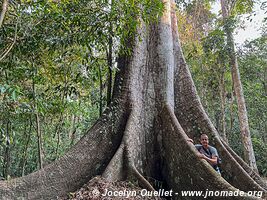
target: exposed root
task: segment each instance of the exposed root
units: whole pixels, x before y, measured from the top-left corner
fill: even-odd
[[[141,186],[146,189],[150,191],[155,191],[154,187],[145,179],[143,175],[141,175],[135,167],[136,166],[132,166],[131,169],[131,173],[136,177],[140,184],[140,186]]]
[[[123,157],[124,145],[122,142],[120,146],[113,157],[107,166],[105,170],[102,175],[102,177],[111,182],[122,180],[125,180],[126,176],[124,168]]]
[[[120,180],[125,180],[127,176],[128,170],[127,171],[128,165],[128,163],[124,161],[129,161],[129,157],[128,159],[129,154],[126,151],[126,145],[125,145],[127,134],[129,131],[129,127],[131,123],[131,120],[133,120],[133,113],[131,110],[129,117],[127,121],[123,135],[120,146],[119,147],[109,163],[106,168],[103,174],[102,173],[102,177],[112,182]]]
[[[135,120],[137,120],[134,116],[134,111],[131,116],[130,114],[129,120],[133,120],[127,124],[125,131],[125,134],[123,140],[125,144],[124,153],[125,151],[125,160],[124,158],[126,169],[127,167],[128,177],[134,176],[137,179],[140,185],[141,186],[146,189],[150,191],[155,191],[155,189],[153,187],[144,177],[137,169],[135,165],[135,151],[133,151],[133,149],[137,148],[132,146],[133,143],[131,141],[137,138],[134,138],[135,135],[132,133],[133,127],[131,126],[135,126]]]
[[[142,187],[150,191],[156,191],[153,187],[136,168],[134,164],[134,160],[132,154],[133,153],[129,150],[129,146],[128,140],[131,135],[129,135],[130,133],[132,122],[131,120],[134,120],[133,112],[131,112],[126,126],[125,129],[121,144],[117,151],[113,157],[102,175],[102,177],[110,181],[125,180],[127,176],[129,178],[135,177],[139,182]]]
[[[123,142],[112,159],[102,176],[104,178],[108,181],[112,181],[117,180],[115,181],[122,180],[126,180],[126,175],[129,179],[134,178],[136,178],[139,183],[139,185],[143,188],[147,189],[149,191],[155,191],[155,190],[151,184],[147,181],[141,173],[137,170],[132,161],[129,160],[130,156],[126,156],[129,155],[129,152],[125,146]],[[123,158],[123,154],[124,154],[126,158],[124,160]]]

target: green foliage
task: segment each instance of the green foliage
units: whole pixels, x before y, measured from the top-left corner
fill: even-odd
[[[235,16],[231,16],[229,17],[222,22],[222,26],[224,27],[225,32],[228,31],[230,31],[232,34],[233,32],[237,27],[238,25],[237,21],[238,22],[237,18]]]
[[[264,175],[266,178],[267,174],[267,164],[266,160],[267,152],[267,144],[263,142],[260,138],[252,138],[252,140],[255,153],[256,152],[255,156],[257,161],[257,166],[260,174]]]
[[[240,133],[236,102],[232,98],[232,81],[228,53],[229,49],[227,45],[225,29],[232,32],[238,26],[237,15],[244,13],[250,12],[252,8],[250,1],[236,1],[236,4],[230,6],[232,10],[232,15],[222,23],[222,19],[214,20],[214,23],[209,24],[208,32],[204,29],[199,28],[195,29],[192,27],[202,27],[200,21],[193,25],[196,12],[192,12],[200,7],[195,8],[196,2],[193,0],[188,9],[192,14],[188,16],[181,11],[178,12],[180,36],[183,46],[183,50],[187,61],[191,69],[192,75],[203,105],[209,116],[220,134],[222,131],[222,101],[221,97],[222,91],[222,80],[224,80],[225,104],[225,110],[226,134],[228,138],[230,146],[241,156],[243,156],[243,151]],[[250,129],[253,139],[253,144],[259,170],[262,175],[266,176],[266,159],[267,117],[266,113],[267,107],[267,93],[266,80],[267,74],[266,51],[267,44],[266,35],[247,43],[238,52],[238,58],[239,68],[241,76],[248,114]]]
[[[126,0],[122,1],[116,0],[89,0],[63,0],[59,1],[51,0],[47,1],[43,0],[25,0],[21,1],[11,1],[3,25],[0,30],[0,131],[0,176],[4,176],[3,172],[8,168],[10,176],[19,176],[27,174],[37,169],[38,158],[37,135],[37,124],[36,115],[38,114],[40,121],[40,126],[43,139],[42,143],[43,147],[45,165],[56,159],[80,139],[86,131],[96,120],[99,116],[99,105],[106,105],[106,97],[108,70],[107,53],[110,45],[112,45],[112,51],[113,72],[117,71],[115,60],[122,48],[125,54],[131,50],[122,47],[127,45],[128,38],[135,35],[136,28],[140,25],[141,19],[146,23],[157,20],[161,14],[164,6],[160,0],[153,1],[149,0]],[[10,157],[10,161],[6,160],[6,156]],[[99,79],[102,78],[102,86]],[[100,95],[100,87],[103,91]],[[113,43],[109,44],[111,38]]]
[[[234,1],[234,4],[231,9],[231,15],[234,15],[232,16],[243,14],[252,12],[254,4],[254,1],[252,0],[238,0]]]
[[[240,71],[243,82],[244,90],[244,94],[246,99],[246,103],[248,108],[248,115],[252,134],[260,142],[264,141],[266,145],[267,116],[266,112],[267,108],[267,89],[266,85],[267,69],[267,63],[266,59],[267,55],[267,36],[263,36],[259,38],[245,44],[242,50],[239,54]],[[263,165],[264,161],[266,165],[266,160],[261,157],[259,160],[260,163],[257,165]],[[258,151],[255,147],[255,154],[260,156],[262,154],[261,150]],[[266,171],[262,172],[266,175]]]

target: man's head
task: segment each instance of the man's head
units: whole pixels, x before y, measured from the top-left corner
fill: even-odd
[[[200,137],[200,143],[201,143],[203,147],[208,148],[209,140],[207,135],[206,134],[202,134]]]

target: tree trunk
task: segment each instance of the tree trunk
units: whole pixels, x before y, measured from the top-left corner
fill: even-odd
[[[244,157],[246,162],[257,172],[258,172],[257,166],[252,143],[251,138],[248,121],[247,111],[242,86],[238,65],[237,59],[235,51],[235,46],[232,31],[229,24],[227,24],[227,20],[229,19],[229,9],[227,9],[227,0],[221,0],[222,13],[224,22],[225,24],[225,30],[227,38],[227,43],[229,51],[230,62],[233,84],[235,93],[237,101],[238,109],[239,124],[240,128],[242,141],[244,149]]]
[[[226,99],[225,82],[225,77],[224,79],[225,71],[225,67],[223,64],[222,68],[223,68],[221,73],[220,76],[219,84],[220,88],[220,92],[221,106],[221,131],[220,129],[221,134],[220,134],[226,143],[228,143],[228,139],[226,135],[226,120],[225,111]]]
[[[129,38],[129,47],[133,47],[131,55],[121,55],[118,60],[118,66],[119,70],[115,78],[113,101],[100,118],[81,140],[62,157],[53,163],[34,173],[24,177],[0,183],[0,198],[5,199],[52,199],[77,189],[95,176],[101,174],[107,181],[128,180],[137,181],[144,188],[154,190],[153,184],[144,177],[150,177],[165,183],[167,189],[172,189],[179,194],[172,197],[174,199],[192,199],[192,197],[181,197],[181,190],[224,190],[234,191],[238,188],[245,191],[254,190],[262,192],[266,195],[266,186],[257,174],[248,175],[250,168],[240,160],[238,156],[234,157],[226,144],[222,143],[218,134],[206,114],[197,95],[191,75],[183,57],[178,36],[174,1],[164,0],[165,10],[159,23],[147,24],[142,23],[137,29],[136,38]],[[197,151],[192,143],[187,142],[188,138],[187,133],[191,138],[199,135],[199,130],[210,135],[212,144],[217,147],[225,163],[222,167],[230,178],[228,182],[217,174],[207,162],[198,158]],[[256,199],[256,197],[251,197],[247,195],[243,197],[232,197],[232,199]],[[217,199],[224,199],[228,197],[220,197]],[[98,200],[106,197],[99,196]]]
[[[38,157],[38,161],[39,169],[42,169],[43,167],[43,162],[44,156],[42,146],[42,134],[40,126],[40,120],[39,116],[37,103],[36,100],[36,95],[35,80],[34,80],[37,73],[37,69],[32,69],[34,70],[33,75],[32,86],[34,109],[34,113],[36,126],[37,140]]]
[[[100,64],[98,67],[99,83],[99,96],[100,94],[99,101],[99,116],[101,116],[103,111],[103,87],[102,74],[102,70]]]
[[[76,137],[76,130],[77,132],[76,124],[78,120],[78,117],[73,114],[71,116],[71,124],[69,132],[68,136],[69,134],[70,146],[71,146],[73,145]]]
[[[264,73],[264,82],[263,83],[265,95],[267,95],[267,68],[265,68]]]
[[[231,88],[231,93],[230,108],[230,123],[229,134],[232,134],[233,130],[234,120],[234,111],[233,113],[234,107],[234,96],[233,92],[234,94],[233,88]]]
[[[107,84],[107,105],[108,107],[111,102],[112,94],[112,70],[113,66],[112,64],[113,56],[112,58],[113,37],[113,28],[112,23],[110,23],[109,34],[109,40],[107,53],[108,67]],[[111,2],[111,10],[113,5],[113,0]]]
[[[10,149],[10,137],[11,127],[11,123],[8,119],[6,122],[6,132],[5,145],[5,149],[3,161],[3,177],[7,180],[10,175],[10,169],[11,159],[10,152],[11,154]]]
[[[63,115],[63,111],[61,111],[60,114],[59,120],[56,126],[54,135],[57,137],[57,142],[55,152],[55,157],[58,158],[59,154],[58,149],[59,151],[60,142],[61,138],[60,136],[62,129],[64,117]],[[64,96],[62,102],[64,105]]]
[[[29,122],[30,120],[30,124],[29,127],[30,125],[28,132],[26,129],[25,134],[27,136],[26,143],[23,151],[23,155],[20,166],[21,166],[21,176],[24,176],[25,174],[25,169],[28,155],[28,151],[27,153],[29,147],[30,139],[31,141],[32,125],[32,120],[30,117]]]
[[[8,7],[8,0],[3,0],[2,5],[2,10],[0,14],[0,28],[1,28],[6,14]]]
[[[43,167],[43,159],[44,157],[42,149],[42,135],[40,127],[40,122],[39,115],[37,109],[35,110],[36,114],[35,112],[36,127],[37,137],[38,142],[37,140],[38,152],[38,159],[39,169],[42,169]]]
[[[109,106],[112,100],[112,86],[113,80],[112,76],[113,64],[113,39],[114,35],[113,30],[113,24],[112,19],[110,19],[109,28],[109,37],[108,42],[107,57],[108,65],[107,86],[107,106]],[[110,0],[110,12],[112,13],[114,9],[114,0]]]

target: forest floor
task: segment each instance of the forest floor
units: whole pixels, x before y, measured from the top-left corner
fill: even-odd
[[[131,200],[165,200],[165,198],[163,198],[152,196],[142,196],[141,193],[142,188],[136,186],[136,184],[129,182],[124,181],[112,182],[108,182],[104,179],[99,177],[96,177],[92,179],[81,188],[75,192],[71,193],[70,193],[65,197],[59,198],[59,200],[126,200],[124,199]],[[114,194],[114,192],[120,192],[124,193],[124,196],[104,195],[108,192],[109,190],[109,194]],[[262,177],[266,182],[267,185],[267,177]],[[132,193],[128,193],[129,195],[127,198],[127,192],[131,192]]]
[[[134,184],[129,182],[124,181],[116,182],[108,182],[105,180],[99,177],[95,177],[86,184],[80,189],[75,192],[71,193],[68,194],[68,197],[62,198],[59,199],[62,200],[126,200],[124,199],[131,200],[164,200],[164,198],[161,198],[153,196],[142,196],[141,193],[142,188],[138,187]],[[120,192],[124,193],[124,196],[118,196],[105,195],[109,190],[109,194],[120,191]],[[129,196],[130,197],[125,196],[127,192],[131,192]]]

